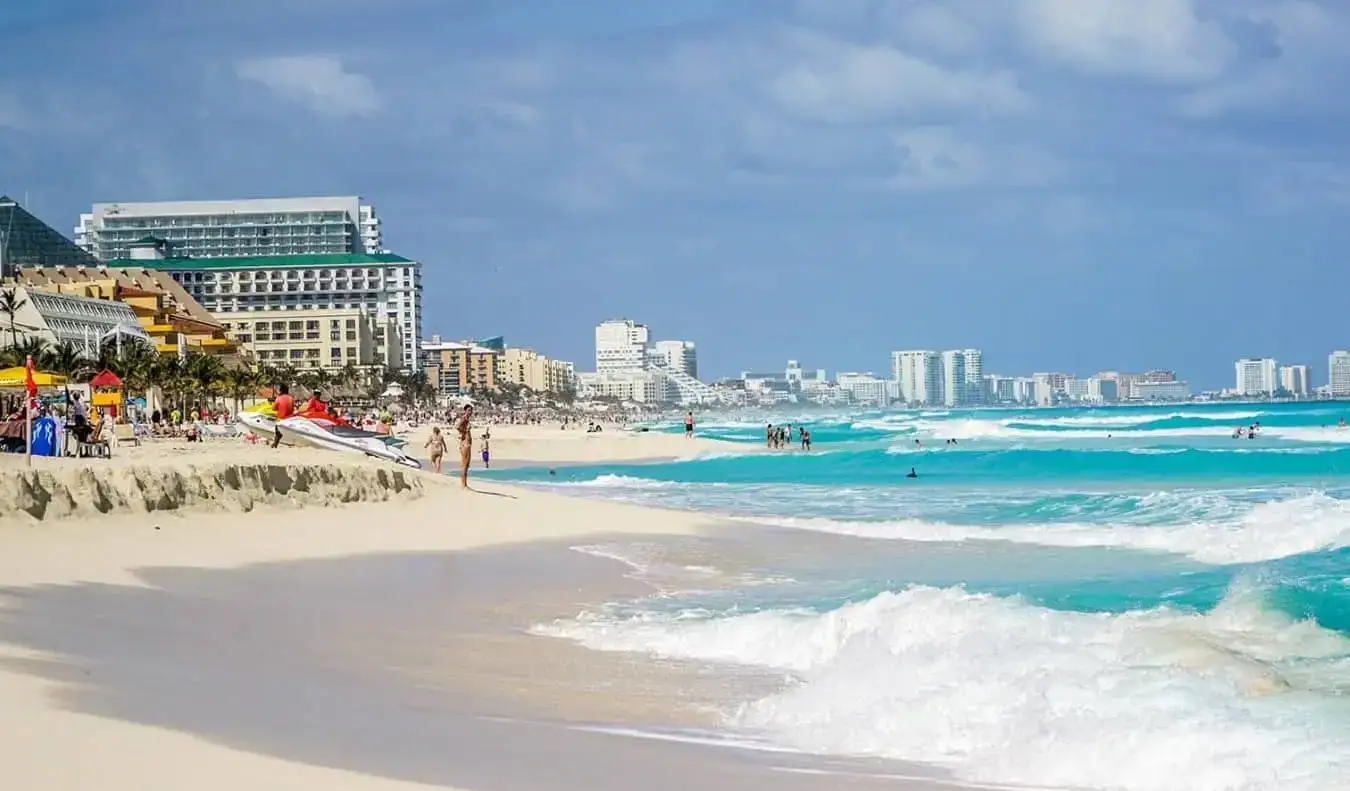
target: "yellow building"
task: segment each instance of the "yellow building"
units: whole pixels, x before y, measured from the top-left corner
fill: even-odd
[[[516,348],[507,348],[502,356],[500,367],[500,376],[502,381],[522,386],[539,393],[556,393],[572,388],[573,368],[571,363],[552,359],[531,350]]]
[[[497,389],[501,381],[500,367],[502,354],[494,349],[476,344],[445,341],[433,336],[432,341],[422,343],[422,367],[428,383],[442,396],[453,396],[478,391],[492,391]]]
[[[124,303],[132,309],[142,327],[155,343],[160,352],[167,354],[199,353],[228,356],[238,351],[237,345],[227,337],[224,327],[176,282],[165,273],[143,268],[65,267],[25,267],[17,273],[17,282],[27,288]]]
[[[249,350],[259,363],[279,367],[339,369],[348,366],[396,365],[400,362],[401,343],[392,321],[375,319],[369,312],[356,308],[329,309],[307,308],[303,310],[267,310],[230,312],[224,327],[242,348]]]

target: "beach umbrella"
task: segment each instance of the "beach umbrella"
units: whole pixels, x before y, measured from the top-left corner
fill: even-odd
[[[5,369],[0,369],[0,389],[13,389],[22,388],[27,389],[30,378],[34,385],[39,388],[60,386],[66,383],[66,377],[56,374],[29,369],[26,363],[24,366],[17,366]]]

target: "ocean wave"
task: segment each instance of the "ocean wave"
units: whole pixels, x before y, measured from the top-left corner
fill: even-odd
[[[534,633],[570,639],[594,649],[753,666],[792,675],[787,689],[728,712],[725,723],[809,752],[876,756],[946,765],[962,781],[1138,791],[1319,791],[1344,785],[1344,767],[1350,764],[1350,732],[1329,710],[1346,708],[1333,695],[1347,681],[1350,640],[1310,622],[1293,620],[1263,608],[1259,591],[1236,590],[1216,609],[1203,616],[1164,608],[1116,615],[1054,611],[1018,599],[968,593],[964,589],[915,586],[830,610],[792,609],[716,613],[701,609],[620,617],[604,612],[536,627]]]
[[[1327,427],[1273,427],[1263,428],[1259,434],[1287,440],[1315,443],[1327,443],[1350,444],[1350,428],[1329,426]]]
[[[1005,419],[1004,423],[1014,423],[1053,426],[1119,426],[1123,428],[1170,420],[1198,420],[1218,422],[1249,421],[1267,414],[1259,411],[1240,411],[1218,412],[1196,411],[1177,411],[1165,413],[1146,413],[1132,414],[1122,411],[1109,415],[1099,415],[1040,417],[1033,415]]]
[[[918,432],[930,438],[966,440],[1003,439],[1043,439],[1066,440],[1119,438],[1128,439],[1175,437],[1231,437],[1233,429],[1225,426],[1205,426],[1111,431],[1103,429],[1083,430],[1062,430],[1026,428],[1014,426],[1003,421],[967,418],[958,420],[936,421],[916,421],[915,426]]]
[[[1258,504],[1235,520],[1164,525],[1135,524],[1125,525],[1070,523],[983,525],[959,525],[915,519],[883,522],[851,521],[815,518],[747,518],[751,521],[778,526],[870,538],[933,542],[1000,541],[1058,547],[1114,547],[1181,554],[1203,563],[1221,565],[1271,560],[1317,551],[1350,546],[1350,501],[1335,499],[1322,494],[1309,494],[1301,497]]]
[[[677,482],[614,474],[602,474],[592,479],[577,481],[566,481],[552,484],[559,487],[574,488],[642,489],[663,489],[681,486]]]

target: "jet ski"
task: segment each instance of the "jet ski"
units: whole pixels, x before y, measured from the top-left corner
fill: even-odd
[[[270,403],[264,403],[239,411],[236,421],[259,436],[272,437],[280,424],[283,444],[302,445],[349,452],[359,452],[419,469],[422,463],[402,450],[407,444],[402,440],[357,428],[331,415],[322,416],[302,414],[281,421],[277,420],[274,406]]]
[[[247,408],[239,412],[235,417],[238,423],[259,436],[273,436],[276,424],[275,410],[269,402],[260,405]]]
[[[338,433],[338,427],[332,424],[325,426],[323,420],[296,416],[277,421],[273,424],[281,433],[282,441],[293,445],[314,447],[345,452],[358,453],[394,462],[401,465],[419,469],[422,463],[380,436],[347,427],[342,433]]]

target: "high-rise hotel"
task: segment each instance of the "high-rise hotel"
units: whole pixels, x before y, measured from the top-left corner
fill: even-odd
[[[139,203],[100,203],[81,218],[75,241],[111,267],[146,267],[166,272],[231,330],[245,348],[255,348],[262,362],[320,367],[377,363],[396,368],[417,369],[422,332],[421,263],[384,250],[379,221],[372,207],[356,197],[299,198]],[[370,337],[369,354],[355,344],[330,357],[289,359],[297,350],[263,349],[256,339],[275,336],[280,324],[288,339],[299,316],[276,317],[275,311],[323,311],[324,330],[330,322],[342,339]],[[305,325],[301,331],[315,334],[322,328]]]
[[[102,260],[129,258],[133,246],[148,236],[164,241],[173,257],[194,258],[243,257],[283,255],[383,253],[381,227],[373,207],[356,197],[296,198],[94,204],[92,213],[82,214],[75,230],[75,243]]]

